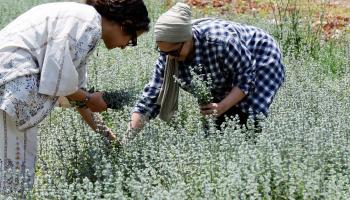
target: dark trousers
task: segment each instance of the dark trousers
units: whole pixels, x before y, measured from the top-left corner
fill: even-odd
[[[238,122],[240,126],[240,128],[246,128],[247,132],[247,136],[246,134],[247,139],[255,139],[257,135],[257,134],[262,132],[262,128],[258,119],[252,119],[253,126],[248,126],[248,124],[249,114],[243,112],[238,108],[234,106],[234,107],[231,108],[223,114],[215,119],[215,125],[218,130],[221,130],[221,125],[225,122],[225,118],[235,118],[237,115],[238,119]],[[253,128],[255,130],[253,131],[249,131]],[[206,128],[209,128],[207,125]],[[252,128],[248,128],[251,127],[253,127]]]
[[[230,109],[220,116],[216,118],[215,123],[216,123],[216,127],[221,130],[221,124],[225,122],[225,118],[233,118],[237,116],[238,117],[238,121],[241,126],[242,129],[244,126],[247,127],[247,123],[249,116],[249,115],[243,112],[238,108],[234,106],[235,107],[230,108]]]

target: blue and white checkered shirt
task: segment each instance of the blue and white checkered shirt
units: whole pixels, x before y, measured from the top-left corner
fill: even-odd
[[[190,69],[200,65],[205,74],[209,74],[212,84],[211,94],[214,98],[214,102],[219,102],[228,95],[232,88],[236,86],[240,88],[246,95],[244,99],[236,105],[244,112],[249,114],[256,115],[261,113],[267,116],[269,107],[278,89],[284,81],[285,74],[280,51],[275,41],[271,36],[261,29],[232,22],[218,19],[206,19],[193,24],[193,35],[195,51],[192,61],[179,63],[179,79],[186,84],[182,88],[186,90],[190,87],[192,78]],[[133,112],[139,112],[152,118],[156,117],[159,112],[160,106],[156,104],[157,100],[163,81],[164,73],[164,69],[166,65],[166,55],[161,54],[156,63],[152,79],[146,86],[142,95],[135,107]]]

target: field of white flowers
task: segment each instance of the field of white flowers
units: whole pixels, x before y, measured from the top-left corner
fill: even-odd
[[[277,28],[263,20],[247,16],[221,16],[261,27],[275,35],[284,50],[284,61],[286,68],[286,81],[271,107],[270,117],[265,121],[263,132],[256,137],[254,141],[247,139],[247,133],[234,127],[235,121],[228,122],[232,125],[225,129],[223,134],[212,133],[210,137],[205,137],[195,99],[183,91],[180,101],[179,114],[172,123],[167,124],[157,119],[148,124],[138,137],[124,147],[120,148],[103,140],[102,136],[96,134],[82,121],[77,113],[72,110],[58,108],[41,124],[39,154],[37,162],[36,183],[33,191],[28,191],[28,199],[348,199],[350,195],[350,62],[349,39],[344,38],[338,41],[319,42],[315,49],[315,43],[307,44],[307,39],[296,48],[293,37],[287,34],[294,30],[287,25]],[[89,73],[89,86],[99,90],[111,90],[129,88],[135,99],[140,95],[143,87],[150,77],[157,54],[154,50],[154,41],[152,31],[139,38],[139,44],[136,48],[108,51],[101,44],[90,60]],[[30,6],[49,1],[47,0],[0,0],[0,28]],[[118,111],[110,110],[102,114],[110,127],[121,137],[126,131],[131,109],[135,102],[133,101]],[[146,0],[153,21],[166,9],[162,0]],[[295,33],[304,38],[303,33]]]

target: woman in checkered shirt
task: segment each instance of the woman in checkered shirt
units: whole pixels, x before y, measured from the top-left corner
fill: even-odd
[[[213,98],[212,102],[200,106],[200,112],[204,115],[215,115],[218,128],[227,116],[238,116],[241,125],[246,125],[247,119],[251,116],[254,120],[259,115],[268,115],[269,108],[278,90],[284,81],[285,74],[280,51],[274,39],[262,29],[233,22],[219,19],[202,19],[191,21],[191,12],[189,6],[182,3],[178,3],[158,19],[155,26],[155,37],[160,54],[155,66],[153,75],[150,81],[145,87],[142,95],[135,107],[131,118],[130,129],[135,131],[143,127],[145,121],[155,117],[164,110],[163,118],[169,121],[176,108],[176,100],[174,101],[176,90],[168,91],[164,88],[169,88],[165,80],[169,72],[169,63],[174,62],[176,66],[174,75],[183,83],[180,87],[190,92],[193,78],[190,72],[191,68],[198,75],[211,78],[211,87],[210,92]],[[159,101],[160,92],[163,100]],[[175,81],[170,79],[170,83]]]

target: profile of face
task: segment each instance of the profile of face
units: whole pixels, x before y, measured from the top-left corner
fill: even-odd
[[[164,42],[157,42],[157,48],[158,52],[168,55],[171,58],[173,58],[178,61],[184,61],[188,59],[191,55],[193,51],[193,41],[191,38],[190,40],[183,42],[176,43]]]
[[[102,38],[107,49],[121,48],[122,49],[126,48],[128,46],[136,46],[137,44],[137,37],[138,37],[144,33],[146,31],[132,31],[128,30],[124,27],[118,23],[110,21],[110,20],[103,18],[102,19]]]

